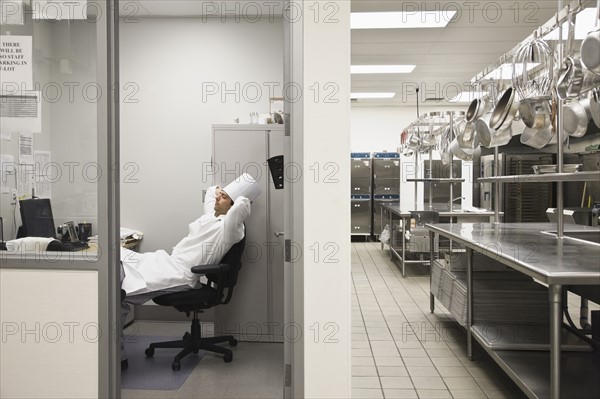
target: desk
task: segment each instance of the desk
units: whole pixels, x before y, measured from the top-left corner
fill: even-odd
[[[390,254],[390,259],[396,258],[401,262],[402,275],[404,278],[405,272],[406,264],[418,264],[429,263],[429,260],[410,260],[406,259],[407,252],[405,236],[407,223],[410,223],[411,214],[411,210],[402,210],[398,204],[387,203],[381,205],[381,223],[383,227],[387,215],[389,221],[390,231],[390,238],[389,242]],[[466,220],[476,222],[487,222],[491,221],[495,212],[476,208],[473,211],[469,210],[463,210],[457,207],[451,211],[447,209],[427,209],[419,207],[415,211],[431,210],[439,213],[440,218],[447,218],[451,222],[457,222],[461,220]],[[402,221],[401,242],[401,248],[394,248],[394,219]],[[384,249],[384,243],[382,243],[382,249]]]
[[[465,246],[467,250],[467,356],[472,357],[472,338],[476,339],[507,374],[530,398],[559,398],[562,393],[568,393],[570,397],[600,397],[600,388],[597,377],[600,373],[600,363],[597,352],[561,352],[562,341],[568,333],[562,324],[562,293],[564,285],[587,286],[600,286],[600,245],[566,237],[569,231],[585,231],[600,234],[600,229],[585,226],[565,225],[565,238],[560,239],[548,232],[556,231],[556,223],[462,223],[458,224],[426,224],[432,241],[435,234],[444,236]],[[536,280],[548,286],[550,307],[549,352],[511,350],[509,341],[503,349],[495,349],[488,344],[473,318],[473,252],[478,252]],[[561,362],[569,366],[561,374]]]

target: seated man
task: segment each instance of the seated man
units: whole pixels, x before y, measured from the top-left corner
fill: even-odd
[[[142,304],[155,297],[170,292],[175,292],[199,286],[200,276],[191,272],[192,266],[219,263],[232,246],[244,237],[244,222],[250,214],[250,204],[260,193],[260,187],[249,174],[244,174],[222,189],[217,186],[210,187],[206,194],[203,215],[189,225],[189,234],[177,244],[170,255],[163,250],[147,253],[138,253],[125,249],[121,249],[121,286],[127,295],[121,306],[121,320],[124,325],[129,309],[129,304]],[[127,367],[127,356],[122,342],[121,361],[123,369]]]

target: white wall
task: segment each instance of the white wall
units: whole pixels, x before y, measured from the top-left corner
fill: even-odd
[[[352,152],[396,151],[400,143],[400,137],[401,133],[406,127],[417,119],[416,107],[390,107],[352,105],[351,110],[351,146]],[[452,107],[426,106],[420,105],[419,112],[421,114],[438,111],[466,111],[468,105]]]
[[[353,105],[351,109],[351,146],[352,152],[367,152],[398,151],[400,144],[400,136],[402,131],[417,118],[416,107],[392,107]],[[423,177],[421,168],[415,168],[415,156],[407,157],[401,156],[401,207],[405,209],[414,208],[414,197],[415,183],[405,181],[410,178]],[[466,179],[462,186],[462,195],[466,198],[462,202],[463,206],[472,206],[472,162],[463,162],[462,176]],[[428,112],[451,111],[466,111],[468,104],[463,104],[458,106],[448,107],[421,105],[418,111],[421,115]],[[422,204],[424,196],[423,191],[424,184],[417,183],[417,203]],[[428,154],[420,155],[420,166],[424,158],[428,160]],[[434,150],[433,159],[440,159],[439,154]]]
[[[199,217],[202,207],[202,191],[210,185],[213,177],[205,171],[211,160],[212,150],[211,128],[213,124],[232,123],[236,117],[243,123],[249,123],[249,112],[268,113],[269,107],[270,87],[275,87],[275,96],[281,96],[283,73],[283,23],[281,17],[270,23],[266,18],[254,24],[244,21],[222,23],[220,19],[180,18],[141,18],[138,23],[122,23],[121,28],[121,87],[126,89],[122,91],[121,124],[121,225],[140,230],[145,234],[141,251],[163,249],[170,251],[171,247],[187,234],[187,224]]]

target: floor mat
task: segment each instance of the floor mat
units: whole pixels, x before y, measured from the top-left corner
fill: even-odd
[[[177,371],[173,371],[171,366],[174,356],[182,349],[160,348],[156,349],[153,358],[146,358],[144,350],[153,342],[159,342],[180,339],[180,337],[150,336],[145,336],[135,335],[125,338],[125,347],[127,351],[129,367],[121,373],[121,389],[128,389],[157,390],[176,390],[181,387],[205,353],[204,351],[200,351],[197,355],[190,354],[181,360],[181,369]]]

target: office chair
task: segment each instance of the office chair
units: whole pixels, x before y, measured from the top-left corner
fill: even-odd
[[[208,281],[199,288],[161,295],[152,300],[157,304],[163,306],[172,306],[181,312],[185,312],[188,317],[192,311],[193,315],[191,332],[186,332],[182,340],[156,343],[152,343],[145,351],[146,357],[152,357],[156,348],[184,348],[173,358],[172,369],[176,371],[180,369],[180,360],[190,353],[198,354],[199,349],[223,354],[224,362],[231,362],[233,358],[231,350],[215,344],[226,342],[231,346],[237,346],[237,340],[231,335],[202,338],[198,314],[209,308],[228,303],[232,297],[233,289],[236,284],[238,272],[241,267],[241,259],[245,244],[245,237],[234,245],[225,255],[220,264],[194,266],[191,270],[194,274],[205,275]]]

